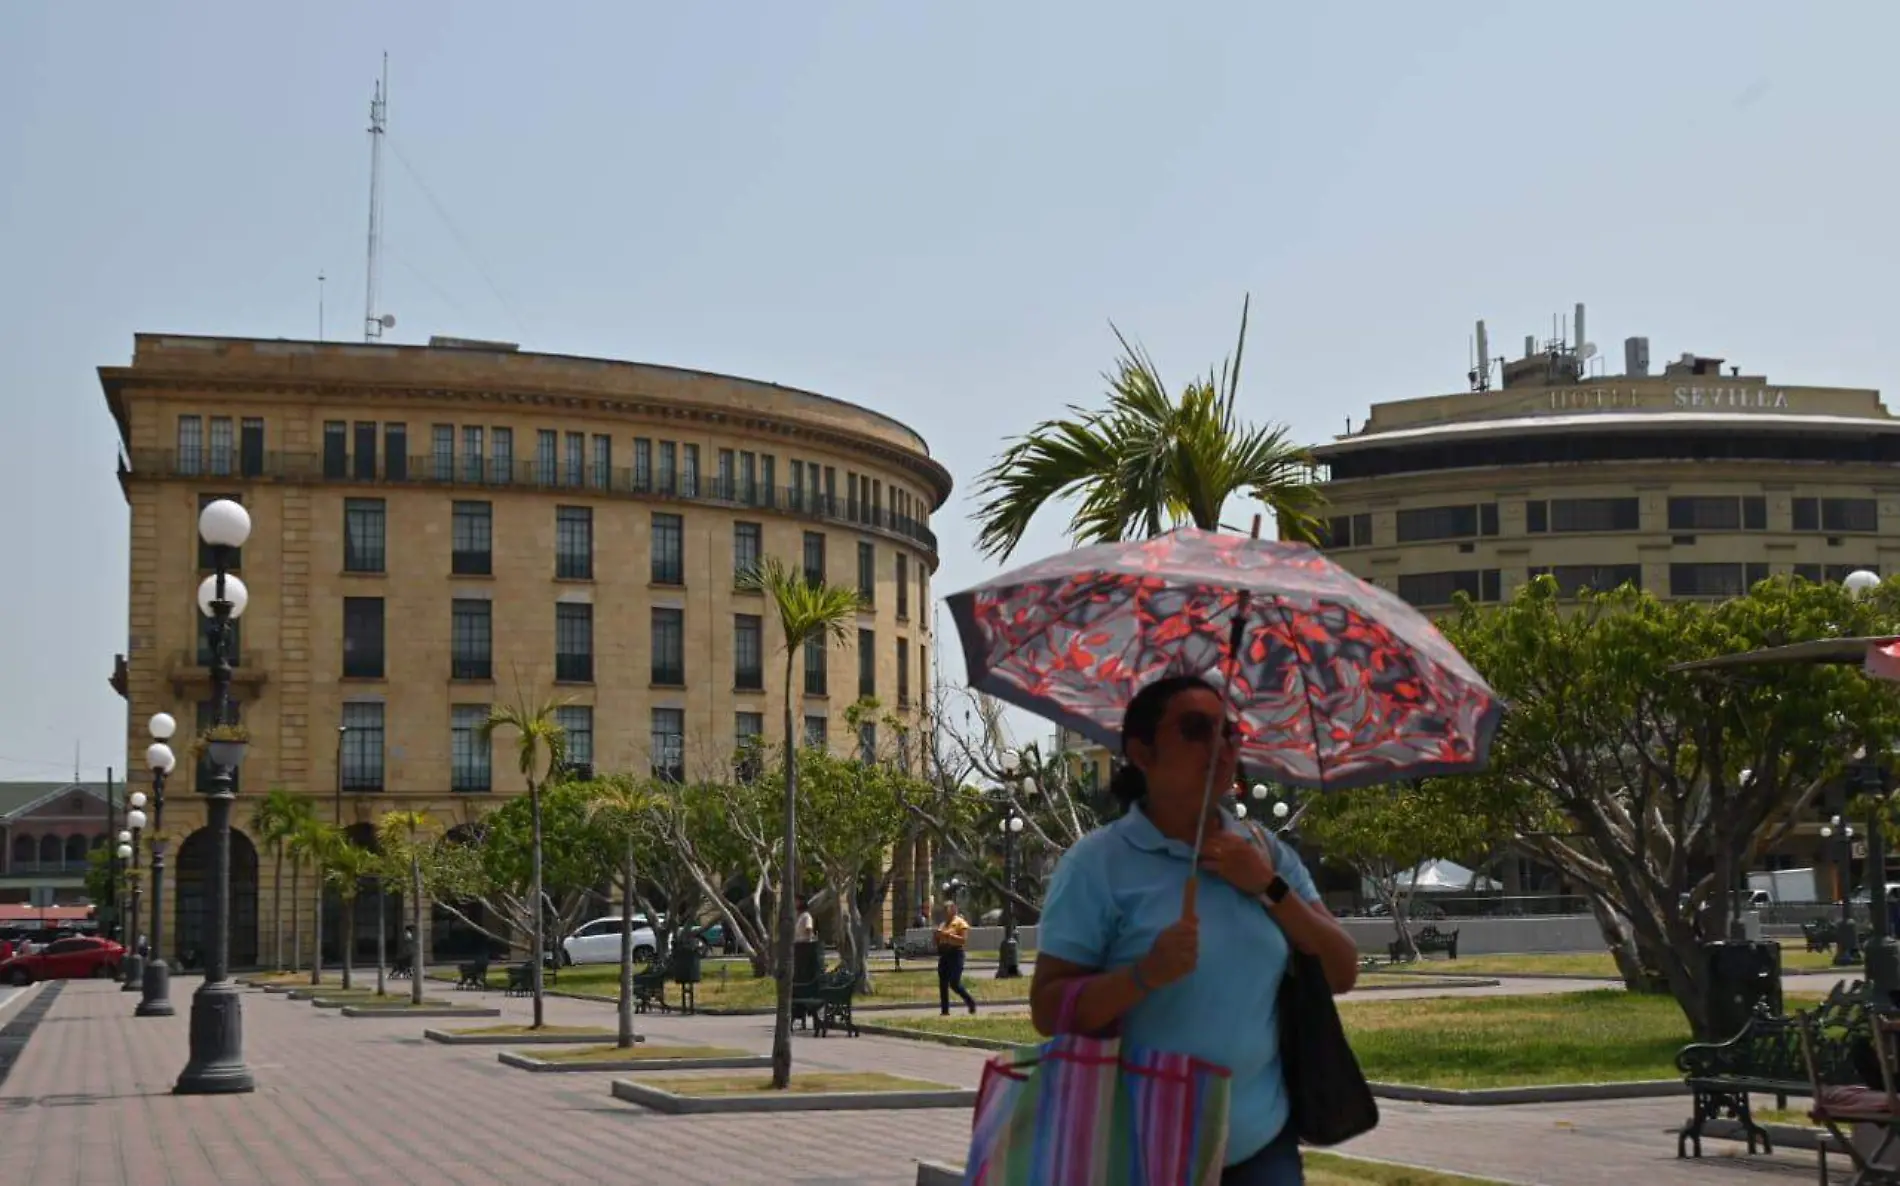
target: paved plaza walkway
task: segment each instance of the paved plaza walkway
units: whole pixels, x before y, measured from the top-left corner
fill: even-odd
[[[245,998],[246,1049],[261,1089],[249,1097],[172,1097],[168,1091],[184,1059],[191,978],[173,983],[180,1014],[172,1019],[133,1019],[134,997],[111,984],[78,981],[64,987],[0,1088],[0,1140],[9,1179],[38,1186],[177,1186],[443,1182],[466,1186],[664,1181],[689,1186],[909,1186],[917,1159],[961,1162],[968,1135],[969,1113],[957,1110],[676,1117],[658,1115],[610,1099],[610,1073],[534,1075],[498,1066],[494,1048],[441,1046],[421,1040],[422,1028],[457,1023],[409,1018],[352,1019],[260,991]],[[1382,1127],[1345,1152],[1547,1186],[1707,1186],[1711,1183],[1812,1180],[1812,1154],[1740,1157],[1716,1141],[1703,1162],[1677,1162],[1671,1130],[1686,1113],[1686,1099],[1475,1109],[1385,1103]],[[797,1068],[881,1071],[974,1087],[984,1058],[980,1052],[871,1036],[796,1040]],[[770,1018],[640,1017],[649,1041],[769,1049]],[[611,1024],[610,1006],[553,998],[548,1019],[557,1024]],[[483,999],[504,1009],[503,1021],[526,1020],[528,1005],[491,992]],[[44,989],[34,989],[0,1013],[2,1024]]]

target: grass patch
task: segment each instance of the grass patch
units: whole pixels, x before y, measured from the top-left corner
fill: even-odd
[[[1752,1115],[1757,1124],[1775,1124],[1818,1129],[1822,1127],[1812,1119],[1806,1110],[1753,1108]]]
[[[365,1011],[384,1012],[399,1012],[412,1009],[427,1010],[462,1009],[475,1009],[481,1006],[443,1000],[426,998],[419,1005],[404,998],[389,998],[381,1000],[373,998],[366,1000],[351,1000],[344,1002],[347,1007]]]
[[[1341,1015],[1364,1071],[1370,1080],[1455,1089],[1679,1078],[1673,1058],[1690,1039],[1686,1021],[1673,998],[1604,990],[1533,997],[1475,997],[1393,1001],[1341,1001]],[[891,1018],[892,1027],[1026,1044],[1040,1042],[1025,1014]],[[1819,997],[1796,994],[1787,999],[1788,1008],[1811,1007]]]
[[[776,1002],[776,980],[753,977],[746,965],[728,966],[722,979],[719,969],[707,967],[705,979],[697,986],[697,1004],[702,1008],[731,1009],[770,1009]],[[873,968],[874,993],[860,998],[861,1003],[918,1005],[938,1003],[938,989],[934,964],[924,969],[909,961],[902,972]],[[620,983],[619,965],[580,965],[561,969],[556,983],[545,985],[552,990],[617,996]],[[1025,1001],[1029,992],[1029,977],[1000,980],[978,968],[965,976],[965,986],[978,1002]],[[506,987],[506,971],[490,971],[489,986],[496,989]],[[677,1003],[678,987],[668,984],[668,1000]]]
[[[1489,1180],[1416,1168],[1372,1162],[1307,1149],[1303,1154],[1305,1177],[1308,1186],[1498,1186]]]
[[[1569,976],[1584,978],[1620,978],[1612,956],[1603,952],[1503,954],[1470,956],[1456,960],[1436,959],[1422,962],[1412,967],[1435,972],[1452,972],[1486,976],[1523,974]],[[1783,942],[1782,947],[1783,972],[1824,972],[1832,969],[1832,953],[1805,951],[1805,944]]]
[[[603,1035],[611,1037],[616,1034],[612,1029],[598,1026],[574,1026],[544,1025],[538,1029],[525,1024],[499,1024],[483,1027],[450,1029],[445,1032],[458,1036],[470,1037],[479,1036],[577,1035]]]
[[[750,1052],[735,1049],[697,1046],[656,1046],[638,1044],[627,1049],[612,1045],[570,1048],[547,1052],[535,1051],[529,1056],[546,1062],[565,1063],[578,1063],[602,1061],[623,1062],[751,1057]]]
[[[793,1074],[788,1093],[795,1094],[931,1092],[956,1090],[946,1085],[872,1072],[799,1072]],[[772,1090],[770,1076],[754,1072],[722,1075],[669,1076],[638,1079],[641,1085],[682,1096],[703,1098],[771,1094],[783,1094]]]

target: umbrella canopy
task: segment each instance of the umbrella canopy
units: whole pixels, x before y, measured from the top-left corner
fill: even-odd
[[[1183,529],[1150,539],[1082,548],[1020,568],[947,599],[962,640],[970,685],[1119,751],[1121,714],[1139,688],[1165,675],[1193,673],[1228,689],[1241,735],[1241,765],[1248,775],[1296,786],[1333,789],[1483,769],[1502,708],[1495,694],[1427,619],[1396,596],[1360,580],[1306,545]],[[1228,649],[1236,617],[1242,618],[1239,651],[1229,683]]]

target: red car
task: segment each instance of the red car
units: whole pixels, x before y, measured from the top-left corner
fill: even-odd
[[[0,964],[0,982],[20,986],[46,980],[88,978],[112,978],[118,975],[125,953],[119,942],[93,937],[73,937],[57,940],[30,955],[16,955]]]

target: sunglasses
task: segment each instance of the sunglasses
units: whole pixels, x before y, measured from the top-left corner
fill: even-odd
[[[1176,730],[1184,740],[1193,744],[1205,744],[1212,740],[1218,733],[1224,742],[1232,743],[1238,739],[1239,733],[1236,724],[1231,721],[1224,721],[1214,715],[1197,712],[1182,713],[1176,720]]]

